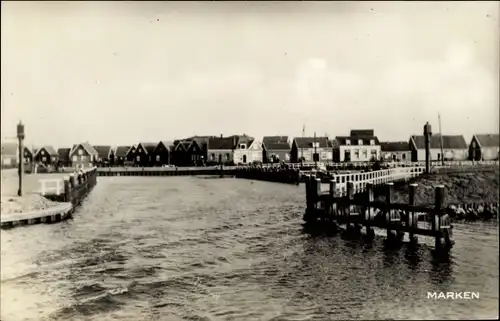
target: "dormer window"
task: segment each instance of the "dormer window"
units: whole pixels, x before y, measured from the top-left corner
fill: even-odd
[[[351,145],[351,143],[350,139],[346,139],[346,145],[349,145],[347,146]]]
[[[375,145],[375,142],[372,138],[370,141],[370,145],[373,146]]]
[[[240,144],[240,149],[246,149],[246,144]]]
[[[358,141],[358,145],[361,146],[363,145],[363,143],[362,139],[359,139]]]
[[[81,149],[78,150],[78,155],[82,155],[83,154],[83,150]]]

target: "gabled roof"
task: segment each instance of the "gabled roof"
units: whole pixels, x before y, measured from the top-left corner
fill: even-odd
[[[84,143],[74,144],[72,147],[70,153],[71,156],[77,148],[77,147],[81,145],[87,152],[89,155],[93,155],[98,156],[98,152],[94,149],[94,147],[87,142],[82,142]]]
[[[148,143],[142,142],[137,145],[138,148],[140,144],[144,150],[147,153],[145,154],[149,154],[153,152],[157,145],[157,143]]]
[[[291,148],[291,147],[290,143],[286,142],[277,142],[270,141],[263,143],[262,146],[265,149],[269,151],[274,150],[290,150]]]
[[[354,129],[356,130],[351,130],[350,135],[352,137],[374,137],[374,130],[372,129]]]
[[[289,142],[288,137],[289,136],[265,136],[263,139],[263,144],[272,143],[285,143]]]
[[[234,137],[214,137],[209,139],[208,145],[208,149],[213,150],[225,150],[234,149],[235,145],[235,141]]]
[[[174,142],[168,141],[163,140],[159,142],[158,143],[153,151],[154,152],[155,152],[157,148],[161,145],[163,145],[166,150],[170,152],[170,149],[173,143]]]
[[[315,137],[317,138],[311,137],[295,137],[294,140],[298,148],[313,148],[313,142],[315,142],[319,143],[319,148],[331,148],[332,146],[331,141],[327,138],[329,137]]]
[[[38,149],[35,155],[37,154],[43,149],[51,156],[58,156],[58,154],[56,150],[51,146],[49,144]]]
[[[133,145],[127,150],[126,155],[126,156],[131,152],[135,152],[135,151],[137,147],[137,145]]]
[[[18,151],[18,144],[13,142],[5,142],[1,143],[1,155],[4,156],[16,156]]]
[[[370,145],[370,141],[373,140],[375,145],[379,145],[380,143],[377,137],[375,136],[337,136],[335,139],[339,145],[340,146],[345,146],[347,145],[346,141],[350,139],[350,145],[356,146],[359,145],[359,140],[361,140],[363,145],[366,146]]]
[[[118,146],[116,149],[116,157],[125,157],[127,153],[130,148],[130,146]]]
[[[96,151],[97,151],[98,155],[99,158],[104,159],[108,158],[111,152],[111,146],[107,146],[99,145],[97,146],[93,146]]]
[[[60,160],[69,160],[70,158],[70,154],[71,148],[59,148],[57,151],[57,153],[59,157]]]
[[[500,138],[499,140],[500,135],[498,134],[475,134],[476,139],[480,147],[499,147],[500,145]]]
[[[382,153],[383,152],[401,152],[410,151],[410,147],[408,142],[400,141],[402,142],[381,142],[380,144]]]
[[[442,135],[443,147],[445,149],[468,149],[468,146],[463,136],[464,135]],[[437,149],[441,148],[441,136],[438,134],[431,135],[430,146],[431,149]],[[412,135],[411,138],[415,144],[417,149],[425,149],[425,139],[423,135],[421,136]]]

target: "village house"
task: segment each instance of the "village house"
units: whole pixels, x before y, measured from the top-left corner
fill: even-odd
[[[36,164],[42,164],[46,166],[52,166],[56,164],[57,164],[59,156],[57,152],[52,146],[47,145],[42,147],[37,150],[34,156],[34,160]]]
[[[113,164],[114,163],[114,159],[115,157],[114,152],[111,146],[101,145],[95,145],[93,146],[97,153],[96,165],[101,167],[105,166],[109,166]]]
[[[380,142],[381,152],[381,158],[383,161],[394,162],[411,162],[411,152],[409,144],[405,140],[400,142]]]
[[[126,153],[125,161],[125,165],[134,165],[135,163],[135,154],[137,146],[138,145],[132,145]]]
[[[335,140],[336,142],[336,149],[335,153],[338,157],[337,162],[366,162],[378,160],[381,154],[381,147],[378,138],[374,134],[374,130],[370,129],[368,130],[351,130],[350,136],[337,136]]]
[[[135,156],[134,163],[134,165],[142,167],[146,167],[151,166],[153,161],[154,161],[153,156],[153,152],[157,145],[157,143],[146,143],[142,142],[137,145],[134,155]]]
[[[222,135],[219,137],[213,137],[209,138],[208,145],[208,164],[215,164],[234,165],[234,149],[236,145],[236,140],[234,136],[228,137],[223,137]]]
[[[124,166],[126,159],[127,153],[130,149],[132,147],[128,146],[119,146],[116,148],[115,155],[115,161],[113,165],[120,166]]]
[[[330,140],[326,137],[295,137],[292,142],[291,152],[290,158],[292,163],[302,162],[321,162],[325,163],[329,162],[333,160],[333,148]]]
[[[98,156],[97,152],[92,145],[87,142],[78,144],[74,144],[69,154],[71,162],[73,167],[80,168],[85,168],[94,166],[97,161]]]
[[[235,164],[247,164],[262,163],[263,157],[262,144],[257,140],[252,137],[245,135],[235,135],[231,137],[233,137],[234,145],[233,160]]]
[[[276,163],[281,161],[290,162],[290,155],[291,147],[290,142],[288,136],[265,136],[262,143],[263,155],[263,163]]]
[[[499,134],[475,134],[472,138],[471,142],[469,146],[469,160],[481,161],[482,160],[499,160],[499,155],[500,143]]]
[[[191,159],[191,163],[195,166],[201,166],[205,165],[208,157],[208,142],[210,138],[216,136],[195,136],[188,139],[191,140],[191,144],[188,147],[188,153]]]
[[[155,166],[162,166],[171,164],[171,147],[174,143],[167,141],[160,141],[157,145],[153,151],[153,160],[152,164]]]
[[[58,166],[69,167],[73,166],[72,165],[71,159],[70,156],[71,148],[60,148],[57,150],[58,158]]]
[[[430,156],[432,161],[442,161],[441,142],[442,142],[444,156],[444,160],[457,161],[468,160],[468,146],[463,136],[461,135],[443,135],[442,137],[438,134],[431,135],[430,144]],[[423,135],[421,136],[414,135],[410,137],[409,143],[411,151],[411,159],[413,162],[418,161],[425,161],[425,139]]]
[[[13,142],[2,142],[1,145],[1,164],[2,168],[9,168],[17,166],[19,157],[18,152],[18,144]]]
[[[24,147],[23,155],[24,159],[24,163],[28,165],[29,165],[33,164],[34,152],[29,148],[25,146]]]

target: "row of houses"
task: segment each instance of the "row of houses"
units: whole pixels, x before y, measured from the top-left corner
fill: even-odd
[[[289,162],[362,162],[379,160],[404,162],[425,160],[425,140],[423,136],[412,135],[408,141],[394,142],[380,142],[373,130],[352,130],[349,136],[338,136],[332,140],[327,137],[298,137],[291,139],[287,136],[267,136],[261,141],[245,134],[228,136],[195,136],[173,141],[161,141],[152,143],[142,142],[128,146],[119,146],[115,148],[111,146],[92,145],[87,142],[75,144],[70,148],[54,149],[51,145],[32,150],[26,146],[24,150],[24,163],[80,167],[96,166],[121,166],[125,165],[138,166],[161,166],[165,165],[188,166],[199,166],[215,164],[237,164]],[[469,145],[462,135],[435,135],[431,137],[430,152],[432,160],[493,160],[499,158],[499,134],[473,135]],[[16,145],[2,144],[2,165],[17,164]]]

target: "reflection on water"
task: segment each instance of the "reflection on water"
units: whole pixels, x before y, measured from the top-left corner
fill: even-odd
[[[107,177],[102,179],[72,220],[61,224],[31,226],[1,232],[2,320],[268,320],[388,319],[461,319],[497,316],[498,312],[498,234],[496,225],[455,225],[456,244],[449,256],[438,255],[432,248],[433,240],[421,237],[419,246],[388,247],[381,236],[370,242],[305,230],[301,224],[305,201],[303,187],[233,179],[200,179],[193,177]],[[480,300],[457,301],[429,300],[426,292],[480,291]]]

